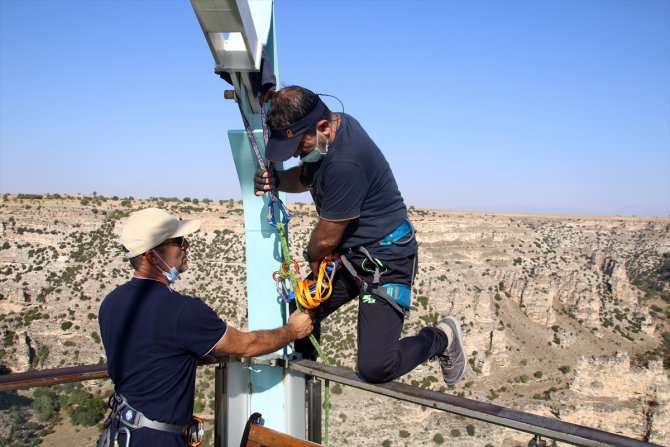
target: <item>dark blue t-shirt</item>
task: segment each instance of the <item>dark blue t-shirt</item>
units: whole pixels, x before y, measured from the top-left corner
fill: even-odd
[[[131,405],[150,419],[173,424],[187,424],[191,419],[194,400],[196,367],[199,357],[209,353],[226,332],[226,325],[209,306],[198,298],[181,294],[154,280],[134,278],[110,293],[101,304],[99,315],[101,335],[107,356],[108,371],[117,391],[125,397]],[[185,445],[184,436],[160,432],[148,429],[141,429],[133,433],[133,445],[144,437],[143,445]]]
[[[304,163],[302,180],[310,191],[320,217],[327,220],[335,221],[356,218],[347,227],[340,244],[340,248],[350,248],[363,245],[367,246],[384,238],[400,225],[407,216],[407,210],[391,169],[387,161],[381,151],[356,119],[349,115],[342,113],[335,139],[329,147],[327,155],[318,163]],[[383,249],[387,252],[416,252],[416,242],[400,249],[394,246]]]

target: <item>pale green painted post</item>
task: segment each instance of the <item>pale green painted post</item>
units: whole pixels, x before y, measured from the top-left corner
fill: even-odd
[[[273,328],[284,324],[286,317],[286,306],[277,293],[272,274],[278,267],[281,260],[281,251],[280,242],[275,228],[267,222],[267,209],[268,195],[261,197],[255,196],[252,179],[259,166],[244,130],[230,130],[228,134],[241,187],[244,210],[247,276],[248,320],[249,330]],[[242,393],[247,383],[248,389],[246,403],[240,395],[228,397],[247,407],[243,417],[230,403],[228,418],[230,428],[238,426],[255,411],[262,414],[268,427],[299,436],[304,436],[304,380],[293,375],[286,376],[283,367],[258,364],[247,365],[229,364],[229,379],[240,380],[238,393]],[[231,430],[228,437],[229,445],[238,445],[241,436]],[[256,130],[254,134],[262,149],[263,130]],[[285,194],[280,194],[280,198],[285,199]],[[287,354],[286,349],[282,354]]]
[[[281,259],[281,249],[276,229],[267,222],[267,210],[268,194],[259,197],[254,194],[253,177],[259,165],[244,130],[229,130],[228,135],[241,189],[244,213],[247,275],[248,316],[249,330],[273,328],[284,324],[282,317],[283,302],[279,297],[271,274],[278,269]],[[262,130],[255,130],[254,135],[262,151],[264,146]],[[280,199],[285,200],[286,193],[280,193]]]
[[[299,437],[305,438],[305,375],[287,372],[282,366],[270,366],[270,359],[284,358],[290,353],[288,348],[262,359],[253,359],[251,364],[236,362],[227,363],[219,380],[221,392],[226,396],[225,414],[217,414],[218,418],[225,417],[226,424],[217,424],[217,445],[238,446],[240,442],[244,425],[251,414],[255,412],[261,413],[267,427]],[[276,328],[286,323],[287,307],[278,294],[272,275],[281,263],[281,246],[276,229],[268,223],[267,217],[269,196],[258,197],[254,194],[253,175],[259,166],[245,130],[229,130],[228,135],[241,189],[244,213],[247,275],[248,330]],[[274,8],[272,0],[255,0],[248,2],[256,33],[273,65],[275,75],[279,84]],[[261,114],[252,115],[246,92],[238,92],[237,96],[248,115],[249,122],[259,146],[264,154]],[[231,6],[230,1],[242,9],[241,0],[212,1],[192,0],[194,7],[202,5],[212,11],[224,11]],[[206,24],[220,22],[204,20],[201,24],[206,38],[210,40]],[[277,219],[281,218],[279,210],[275,210]],[[287,197],[282,193],[279,198],[284,201]]]

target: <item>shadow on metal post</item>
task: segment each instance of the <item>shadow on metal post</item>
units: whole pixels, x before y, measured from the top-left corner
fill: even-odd
[[[307,396],[308,428],[308,440],[320,444],[322,443],[322,422],[321,401],[321,381],[315,377],[311,377],[307,382]]]

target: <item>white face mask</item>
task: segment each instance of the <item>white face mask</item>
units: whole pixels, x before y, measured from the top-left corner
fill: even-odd
[[[326,156],[329,146],[326,138],[326,143],[323,149],[319,147],[319,132],[320,131],[316,130],[316,146],[313,151],[307,154],[300,157],[301,162],[306,163],[315,163],[319,161]]]
[[[174,284],[179,274],[179,272],[176,267],[169,267],[169,266],[155,250],[152,250],[156,255],[166,266],[170,268],[169,272],[164,272],[161,268],[154,264],[162,273],[165,276],[169,282],[169,284]]]

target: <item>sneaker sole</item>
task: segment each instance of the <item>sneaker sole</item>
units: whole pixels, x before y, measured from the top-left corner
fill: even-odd
[[[463,344],[463,340],[461,328],[460,324],[453,316],[448,316],[445,320],[451,321],[456,328],[457,340],[460,348],[463,353],[464,357],[464,367],[462,373],[451,383],[447,382],[448,385],[454,385],[464,377],[468,369],[468,357],[467,353]],[[454,327],[449,326],[453,332]]]

